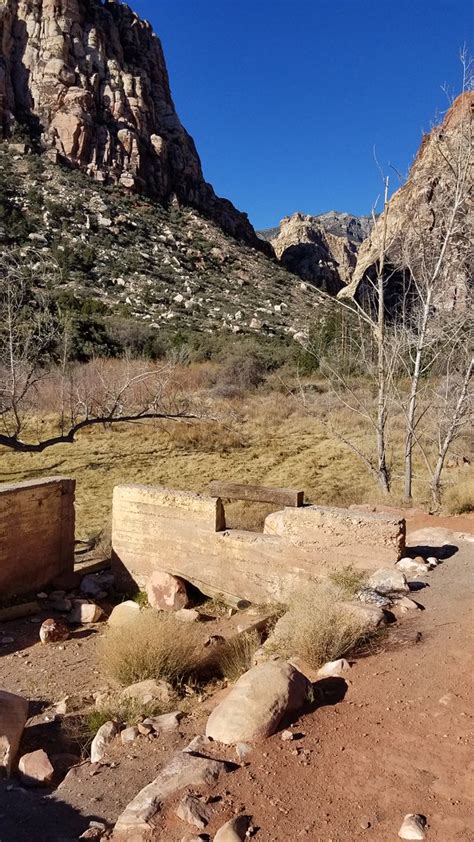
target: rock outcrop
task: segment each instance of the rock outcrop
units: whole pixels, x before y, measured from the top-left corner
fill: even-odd
[[[283,219],[276,235],[271,242],[277,256],[286,269],[321,288],[331,295],[335,295],[346,285],[350,283],[357,259],[357,244],[346,236],[339,236],[329,232],[317,217],[297,213]]]
[[[449,239],[436,286],[435,307],[449,310],[465,306],[473,276],[472,251],[470,236],[474,222],[472,166],[472,137],[474,106],[474,92],[466,92],[457,98],[447,113],[443,122],[424,137],[406,182],[390,199],[386,212],[379,217],[370,235],[361,245],[351,284],[340,292],[340,297],[354,297],[366,280],[374,277],[376,263],[379,258],[384,219],[387,223],[386,244],[386,270],[392,292],[405,287],[412,277],[423,284],[424,277],[434,272],[453,213],[454,233]]]
[[[173,103],[162,46],[148,22],[140,19],[128,6],[114,0],[4,0],[0,4],[0,136],[9,137],[17,125],[24,126],[51,150],[51,155],[90,174],[99,182],[116,183],[129,190],[141,192],[165,203],[175,202],[194,207],[217,222],[227,232],[261,249],[268,248],[256,235],[245,214],[241,213],[227,200],[219,199],[204,178],[195,144],[180,122]]]

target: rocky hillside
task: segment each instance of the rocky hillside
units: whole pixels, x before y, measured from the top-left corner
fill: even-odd
[[[309,287],[259,251],[225,234],[219,226],[190,208],[164,207],[147,198],[99,184],[83,174],[51,163],[47,154],[37,154],[25,151],[25,145],[4,143],[0,147],[0,248],[20,248],[27,264],[36,265],[39,253],[43,261],[59,266],[59,274],[48,290],[63,306],[80,316],[100,316],[101,321],[111,319],[115,338],[124,330],[130,333],[132,324],[138,325],[142,337],[156,343],[166,332],[196,331],[213,336],[239,334],[298,336],[314,318],[315,294]],[[86,334],[91,329],[88,321],[82,328]]]
[[[435,303],[436,307],[453,308],[465,305],[472,287],[473,275],[472,252],[472,233],[474,219],[472,161],[472,148],[474,105],[474,92],[467,92],[457,98],[446,115],[444,121],[423,138],[406,183],[390,199],[386,212],[379,217],[370,235],[360,247],[351,284],[340,293],[344,296],[353,296],[364,281],[373,277],[380,250],[383,227],[386,221],[386,265],[391,287],[404,286],[414,277],[418,285],[426,283],[431,277],[437,277]],[[441,259],[439,273],[436,266]],[[452,228],[452,237],[446,234]]]
[[[193,141],[181,124],[172,100],[165,60],[160,42],[148,22],[142,20],[127,6],[114,0],[3,0],[0,5],[0,136],[10,137],[21,125],[50,151],[51,156],[87,173],[100,183],[120,185],[124,189],[145,194],[165,204],[176,198],[180,204],[193,207],[222,227],[225,231],[259,248],[263,248],[245,214],[238,212],[229,201],[217,198],[211,186],[204,180],[200,160]]]

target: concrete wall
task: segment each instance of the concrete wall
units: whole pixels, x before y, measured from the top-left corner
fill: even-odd
[[[288,509],[268,516],[263,534],[225,529],[225,517],[221,500],[187,492],[133,485],[125,485],[114,488],[112,534],[113,564],[116,577],[124,589],[136,586],[143,588],[152,570],[158,569],[183,577],[211,596],[221,595],[229,600],[246,599],[254,602],[286,600],[297,587],[340,566],[351,564],[362,569],[371,569],[395,562],[404,548],[404,521],[380,515],[354,513],[344,509],[326,509],[315,507]],[[290,512],[302,517],[292,519]]]
[[[55,477],[42,480],[27,481],[16,484],[0,484],[0,598],[32,592],[42,587],[59,575],[74,570],[74,539],[75,513],[74,509],[75,481],[67,478]]]

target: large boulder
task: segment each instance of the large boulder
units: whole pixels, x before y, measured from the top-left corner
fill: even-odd
[[[22,735],[28,716],[29,703],[27,699],[0,689],[0,775],[10,776],[13,764],[18,751]]]
[[[303,707],[308,696],[310,681],[292,665],[283,661],[271,661],[254,667],[242,676],[222,703],[216,707],[209,717],[206,728],[206,736],[225,744],[232,744],[242,742],[256,742],[274,734],[285,716],[293,714]]]

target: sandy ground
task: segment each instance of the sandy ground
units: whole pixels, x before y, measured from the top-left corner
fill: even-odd
[[[346,683],[339,680],[326,688],[326,704],[307,711],[294,724],[295,740],[283,743],[278,734],[251,752],[246,766],[230,773],[210,795],[213,818],[207,830],[210,835],[236,811],[250,815],[258,842],[296,842],[300,839],[316,842],[395,841],[404,814],[417,811],[428,818],[427,842],[474,842],[473,696],[472,673],[473,649],[473,585],[474,543],[462,542],[444,563],[428,575],[429,586],[414,595],[425,610],[393,627],[376,651],[357,659]],[[111,765],[95,770],[87,763],[77,766],[55,792],[23,790],[16,781],[0,782],[0,841],[7,842],[69,842],[78,838],[92,819],[113,821],[138,790],[153,779],[170,755],[202,730],[212,702],[208,700],[198,705],[176,734],[151,740],[143,738],[127,750],[119,745],[110,755]],[[0,631],[15,638],[15,642],[0,649],[0,687],[29,696],[35,718],[26,730],[22,748],[25,752],[43,745],[51,756],[78,750],[66,744],[57,723],[45,721],[48,707],[68,694],[79,703],[104,686],[94,660],[97,634],[81,631],[54,654],[37,644],[38,623],[25,620],[3,625]],[[174,815],[175,804],[168,804],[161,815],[156,839],[180,842],[188,828]],[[474,522],[470,516],[443,523],[413,515],[409,527],[441,526],[474,533]]]

